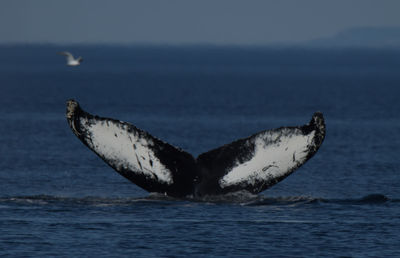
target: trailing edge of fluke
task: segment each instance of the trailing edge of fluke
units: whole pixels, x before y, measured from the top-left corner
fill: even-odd
[[[309,123],[303,126],[281,127],[276,129],[263,131],[225,145],[202,154],[195,158],[190,154],[155,137],[129,123],[109,118],[98,117],[85,112],[75,100],[68,100],[66,114],[69,125],[75,135],[90,149],[120,174],[147,191],[160,193],[175,197],[218,195],[243,190],[256,194],[261,192],[284,179],[307,161],[317,152],[325,137],[325,125],[322,113],[318,112],[314,113]]]

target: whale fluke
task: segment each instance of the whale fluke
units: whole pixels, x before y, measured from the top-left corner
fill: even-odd
[[[325,125],[322,113],[316,112],[308,124],[296,127],[283,127],[276,129],[263,131],[199,155],[196,159],[190,154],[155,137],[129,123],[109,118],[104,118],[92,115],[84,111],[76,101],[68,100],[66,116],[73,133],[89,148],[119,173],[140,187],[150,192],[156,192],[176,197],[215,195],[244,190],[254,194],[261,192],[282,180],[293,172],[315,154],[324,140],[325,134]]]

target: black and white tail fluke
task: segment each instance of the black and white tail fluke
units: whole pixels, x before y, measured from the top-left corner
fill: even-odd
[[[67,103],[67,120],[74,134],[88,147],[119,173],[140,187],[150,192],[157,192],[177,197],[213,195],[245,190],[255,194],[261,192],[285,178],[314,155],[322,143],[325,135],[325,126],[322,114],[318,112],[314,114],[309,124],[298,127],[285,127],[261,132],[210,151],[200,155],[195,159],[192,155],[158,139],[131,124],[113,119],[94,116],[82,110],[77,102],[70,99]]]

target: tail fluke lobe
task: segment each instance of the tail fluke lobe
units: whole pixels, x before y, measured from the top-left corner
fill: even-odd
[[[193,180],[196,171],[194,158],[189,154],[158,139],[128,123],[112,119],[94,116],[82,110],[78,103],[72,99],[67,102],[67,108],[66,117],[73,133],[90,149],[94,152],[119,173],[140,187],[150,192],[157,192],[164,193],[168,195],[182,197],[192,193],[193,185]]]
[[[325,125],[322,113],[318,112],[313,115],[309,124],[298,127],[283,127],[276,129],[263,131],[247,138],[241,139],[208,152],[200,155],[197,159],[197,164],[200,170],[204,171],[202,183],[199,186],[198,192],[209,192],[208,185],[213,184],[213,190],[216,194],[244,190],[256,194],[261,192],[279,182],[288,176],[313,156],[319,148],[322,143],[325,136]]]

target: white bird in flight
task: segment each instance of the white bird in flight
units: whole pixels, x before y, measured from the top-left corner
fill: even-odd
[[[82,57],[78,57],[76,60],[71,53],[66,51],[62,51],[64,52],[58,52],[59,55],[62,55],[66,57],[67,62],[67,66],[76,66],[80,65],[80,64],[83,60],[83,58]]]

